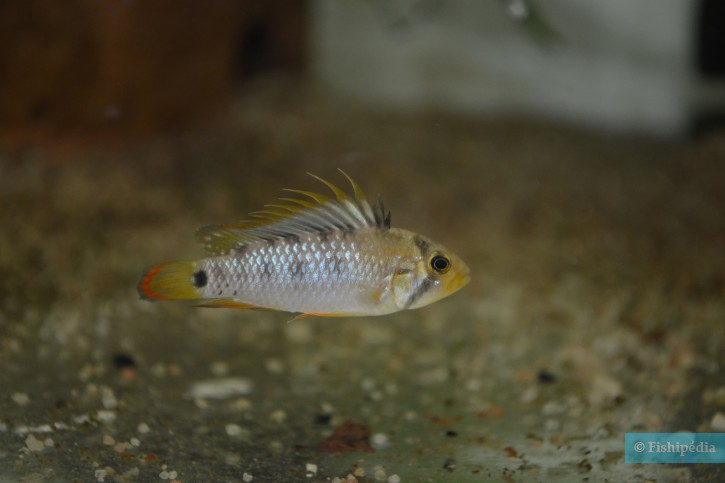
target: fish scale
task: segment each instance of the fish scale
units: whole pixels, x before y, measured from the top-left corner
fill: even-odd
[[[462,260],[441,245],[419,234],[390,226],[390,213],[385,213],[382,202],[371,206],[360,187],[343,172],[353,187],[354,199],[333,184],[315,176],[331,190],[335,197],[299,190],[287,190],[307,198],[281,198],[286,204],[268,205],[268,209],[250,214],[253,220],[230,225],[211,225],[198,230],[197,237],[212,256],[196,261],[169,261],[154,266],[145,273],[138,286],[141,297],[150,300],[191,300],[204,307],[251,308],[289,311],[309,315],[339,316],[348,315],[380,315],[424,306],[456,292],[468,282],[468,268]]]
[[[263,242],[247,247],[243,254],[207,259],[199,268],[210,274],[210,279],[204,291],[205,298],[236,298],[257,306],[268,306],[276,301],[281,310],[297,309],[310,314],[323,307],[342,310],[354,307],[361,309],[366,301],[365,296],[371,296],[384,277],[385,265],[394,261],[360,252],[358,246],[368,246],[375,251],[384,243],[380,234],[362,231],[349,235],[336,234],[325,239],[320,235],[311,235],[292,242],[281,240],[274,243]],[[367,240],[377,237],[376,243]]]

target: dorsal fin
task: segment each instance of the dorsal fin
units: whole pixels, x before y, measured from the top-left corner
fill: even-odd
[[[323,183],[332,191],[334,198],[323,194],[307,191],[292,189],[284,190],[301,196],[305,198],[280,198],[282,203],[267,205],[265,210],[249,213],[253,219],[234,224],[206,226],[197,231],[197,238],[212,255],[226,255],[231,251],[260,240],[270,240],[315,233],[351,230],[369,227],[385,229],[390,228],[390,213],[385,213],[382,199],[375,205],[371,205],[360,187],[346,172],[338,170],[349,180],[355,196],[350,196],[337,186],[313,174],[308,174]]]

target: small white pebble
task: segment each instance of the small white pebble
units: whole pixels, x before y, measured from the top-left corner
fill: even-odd
[[[26,406],[30,401],[30,397],[25,393],[14,393],[11,397],[14,402],[18,405],[22,407],[22,406]]]
[[[568,407],[566,405],[560,402],[552,400],[546,403],[542,408],[542,414],[548,416],[560,414],[564,413]]]
[[[106,386],[101,386],[101,400],[103,405],[105,409],[113,409],[118,406],[118,402],[112,389]]]
[[[246,398],[238,398],[230,403],[229,406],[231,408],[238,411],[246,411],[251,409],[252,405],[251,401]]]
[[[560,428],[560,422],[554,419],[547,419],[545,423],[545,430],[548,432],[554,432],[559,430]]]
[[[227,424],[225,428],[227,435],[234,437],[234,436],[238,436],[242,433],[242,429],[239,425],[235,424]]]
[[[408,410],[403,416],[406,421],[412,421],[416,420],[418,416],[416,412],[411,410]]]
[[[28,427],[30,426],[20,426],[15,429],[15,433],[20,434],[26,434],[31,432],[34,433],[48,433],[53,432],[53,428],[48,424],[43,424],[43,425]]]
[[[710,424],[712,430],[719,432],[725,432],[725,415],[721,412],[717,412],[713,417]]]
[[[150,427],[144,421],[137,426],[137,431],[141,434],[145,434],[149,433],[150,429]]]
[[[244,482],[251,482],[253,479],[253,475],[249,473],[245,472],[244,472],[242,477]]]
[[[25,440],[25,443],[28,449],[35,452],[42,451],[45,447],[44,442],[36,438],[33,434],[29,434]]]
[[[538,398],[539,394],[539,390],[537,386],[532,386],[525,390],[521,397],[521,402],[525,404],[529,404],[533,402]]]
[[[199,381],[192,385],[186,396],[191,399],[223,399],[234,396],[247,395],[252,392],[252,383],[249,379],[240,377],[229,377]]]
[[[383,433],[377,433],[372,436],[372,444],[377,447],[383,447],[388,445],[389,441],[389,439],[387,435]]]
[[[374,475],[375,480],[380,481],[386,481],[387,479],[387,475],[384,469],[380,468],[375,470]]]
[[[107,422],[114,421],[116,418],[116,414],[114,411],[108,410],[98,410],[96,413],[97,419],[103,422]]]
[[[51,438],[46,438],[44,441],[44,446],[48,448],[53,448],[54,446],[54,440]]]
[[[369,392],[373,390],[375,386],[375,382],[373,379],[369,378],[365,378],[361,383],[361,387],[365,392]]]
[[[389,482],[387,483],[399,483],[401,482],[401,478],[396,474],[392,474],[394,475],[389,476],[387,481]]]
[[[278,359],[274,358],[269,358],[265,360],[265,366],[268,372],[272,374],[280,374],[284,372],[284,366],[283,362]]]
[[[306,463],[306,467],[307,477],[310,477],[317,474],[318,468],[317,464],[311,463]]]
[[[615,399],[618,396],[622,394],[623,390],[621,383],[616,379],[607,375],[602,374],[594,376],[594,377],[591,383],[591,388],[587,396],[590,403],[595,405],[608,403]]]
[[[101,469],[95,471],[94,475],[98,482],[104,482],[105,480],[106,475],[107,475],[105,470]]]
[[[178,475],[177,471],[171,471],[168,473],[169,479],[174,480],[176,479]]]
[[[169,479],[169,475],[168,471],[164,470],[163,471],[159,473],[159,478],[164,480]]]
[[[115,444],[115,440],[112,436],[108,435],[104,435],[103,438],[103,444],[107,446],[112,446]]]
[[[73,422],[78,425],[88,423],[90,422],[90,416],[87,414],[81,414],[83,415],[75,416],[73,418]]]
[[[278,423],[279,424],[283,423],[286,418],[286,412],[282,410],[274,410],[270,415],[270,419],[274,422]]]
[[[358,477],[364,477],[365,475],[365,469],[362,467],[357,467],[353,472],[353,476]]]
[[[323,414],[330,414],[334,413],[335,409],[333,405],[327,402],[323,402],[320,406],[321,410]]]
[[[480,380],[476,379],[471,379],[466,382],[466,389],[469,391],[474,392],[479,391],[482,386],[482,384]]]
[[[218,376],[226,376],[229,372],[229,367],[227,363],[222,361],[217,361],[211,364],[210,369],[213,375]]]

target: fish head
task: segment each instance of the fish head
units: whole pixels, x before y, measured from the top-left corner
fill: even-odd
[[[462,288],[470,281],[469,268],[462,259],[441,245],[419,235],[415,235],[416,255],[408,260],[398,268],[392,278],[392,288],[395,304],[398,309],[413,309],[428,305],[449,296]]]

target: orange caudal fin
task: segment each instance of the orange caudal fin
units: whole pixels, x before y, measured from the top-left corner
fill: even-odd
[[[189,300],[202,298],[202,295],[194,284],[197,263],[192,261],[169,261],[154,266],[146,271],[138,285],[138,290],[141,297],[148,300]]]

